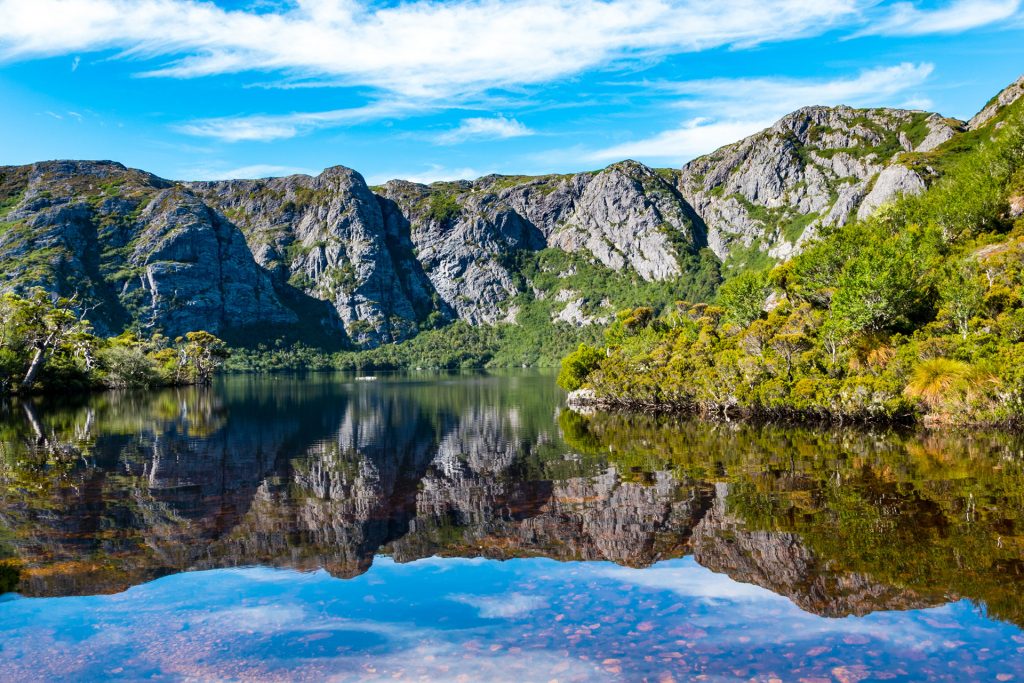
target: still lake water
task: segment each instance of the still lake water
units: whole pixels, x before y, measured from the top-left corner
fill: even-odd
[[[340,376],[222,378],[213,388],[92,396],[79,403],[13,402],[0,406],[0,593],[0,674],[0,680],[540,680],[1024,681],[1024,438],[1006,434],[941,435],[884,430],[709,424],[683,418],[570,413],[550,375],[512,373],[504,375],[394,376],[364,383]]]

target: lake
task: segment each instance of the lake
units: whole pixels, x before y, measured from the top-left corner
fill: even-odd
[[[223,377],[212,387],[0,403],[0,680],[175,680],[732,681],[1024,681],[1024,437],[996,432],[948,434],[888,429],[708,423],[681,417],[569,412],[551,374],[393,375],[366,382],[339,375]]]

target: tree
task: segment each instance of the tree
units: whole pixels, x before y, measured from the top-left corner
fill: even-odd
[[[160,378],[156,366],[155,360],[146,354],[144,349],[141,345],[133,344],[116,344],[100,351],[100,359],[106,371],[106,378],[105,382],[108,386],[120,388],[137,387],[147,387],[158,383]]]
[[[200,384],[207,385],[211,382],[213,374],[219,369],[229,354],[226,344],[216,336],[206,331],[188,332],[180,349],[180,359],[184,368],[193,381]]]
[[[942,313],[951,320],[965,341],[970,331],[970,322],[983,308],[987,287],[982,279],[977,261],[973,259],[965,259],[947,267],[939,286],[939,293],[943,300]]]
[[[28,389],[34,384],[40,370],[55,351],[72,340],[81,343],[83,335],[88,335],[90,324],[74,314],[75,298],[58,298],[52,301],[49,294],[40,288],[35,288],[27,298],[5,295],[3,304],[6,321],[4,336],[16,338],[29,353],[28,366],[20,383],[22,389]]]
[[[840,274],[830,308],[837,318],[843,319],[851,331],[878,331],[906,324],[912,316],[920,295],[919,288],[923,257],[913,252],[913,246],[902,241],[889,239],[879,244],[866,245],[859,255],[851,260]]]
[[[574,391],[582,386],[588,375],[600,365],[605,356],[601,350],[581,343],[578,348],[563,359],[557,381],[560,386],[568,391]]]
[[[762,271],[757,272],[747,271],[724,283],[719,292],[718,301],[727,311],[726,320],[741,326],[746,326],[761,316],[764,308],[765,302],[771,291],[766,273]]]

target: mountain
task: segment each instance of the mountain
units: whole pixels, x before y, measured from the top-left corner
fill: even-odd
[[[923,112],[888,109],[861,110],[842,107],[808,107],[789,114],[768,129],[687,164],[680,174],[679,189],[708,226],[710,246],[721,259],[741,266],[766,254],[779,259],[790,256],[822,226],[842,225],[856,216],[862,218],[900,193],[922,191],[926,180],[895,161],[900,152],[928,152],[950,139],[964,123]]]
[[[371,189],[356,171],[338,166],[313,176],[209,182],[173,182],[109,161],[53,161],[0,169],[0,272],[3,290],[23,291],[36,286],[76,299],[99,333],[109,335],[128,329],[173,335],[204,328],[238,344],[278,338],[301,339],[327,347],[369,348],[400,341],[459,319],[473,326],[518,322],[567,332],[609,320],[629,290],[657,305],[679,298],[706,299],[713,295],[720,260],[724,276],[794,255],[820,229],[864,217],[899,194],[922,192],[938,171],[920,159],[964,132],[969,134],[1022,94],[1020,80],[991,101],[969,124],[916,110],[807,107],[786,116],[770,128],[675,169],[654,169],[626,160],[599,171],[534,177],[492,175],[472,181],[419,184],[396,180]]]

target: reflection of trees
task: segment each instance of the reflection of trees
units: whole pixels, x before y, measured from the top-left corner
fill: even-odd
[[[606,415],[562,415],[561,424],[568,443],[591,452],[612,448],[614,461],[634,465],[646,463],[730,483],[727,512],[747,530],[793,534],[832,570],[868,577],[877,583],[904,588],[926,601],[942,601],[957,594],[985,604],[992,615],[1024,624],[1024,490],[1024,461],[1020,456],[1024,438],[1004,432],[981,434],[925,434],[749,425],[707,425],[669,417]]]
[[[803,607],[827,615],[927,605],[957,594],[985,602],[993,613],[1019,622],[1024,480],[1016,438],[1001,434],[968,437],[914,436],[906,433],[699,423],[668,417],[562,413],[553,424],[550,397],[540,396],[527,384],[393,382],[369,386],[317,380],[264,383],[241,377],[223,388],[98,396],[81,406],[9,404],[0,417],[0,554],[17,555],[26,567],[20,590],[40,595],[118,590],[168,572],[255,563],[310,569],[324,566],[337,576],[356,576],[382,551],[403,560],[432,555],[605,559],[636,567],[695,551],[707,566],[790,596]]]

